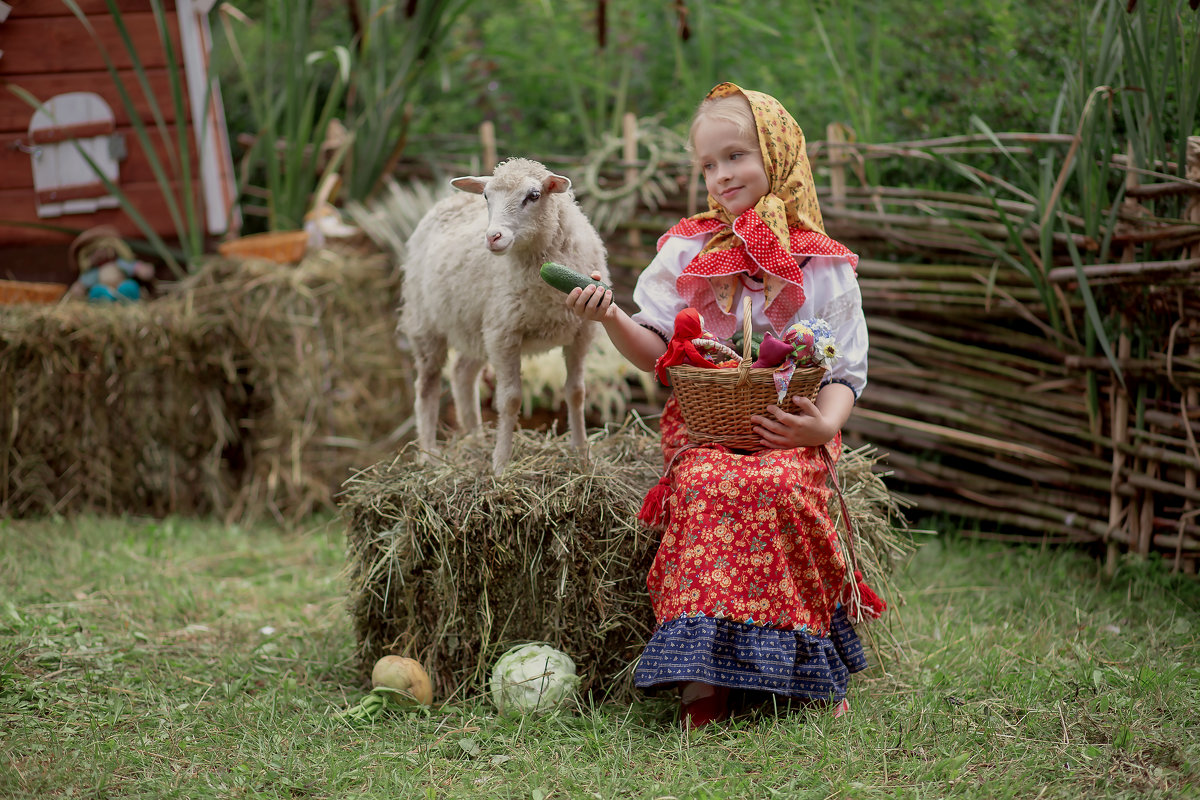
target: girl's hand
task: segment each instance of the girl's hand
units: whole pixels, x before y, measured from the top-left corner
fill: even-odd
[[[786,449],[824,445],[833,439],[840,429],[836,419],[824,415],[815,403],[805,397],[793,396],[792,401],[796,408],[794,413],[787,413],[776,405],[767,406],[768,415],[753,415],[750,420],[753,431],[760,437],[760,444],[773,449]]]
[[[603,289],[594,285],[590,285],[582,289],[576,287],[567,295],[566,304],[569,309],[578,316],[584,319],[603,322],[607,319],[615,318],[616,310],[611,289]],[[593,271],[590,277],[596,280],[601,280],[600,272]]]

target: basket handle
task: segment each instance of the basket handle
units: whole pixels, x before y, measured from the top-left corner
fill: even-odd
[[[748,295],[743,298],[743,361],[748,360],[751,353],[751,346],[752,324],[751,315],[752,301]]]
[[[743,297],[743,315],[743,356],[738,365],[739,375],[737,386],[741,387],[749,383],[749,370],[751,365],[752,325],[751,315],[752,305],[751,297],[747,295]]]

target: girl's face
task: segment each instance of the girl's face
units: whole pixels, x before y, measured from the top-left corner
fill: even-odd
[[[734,123],[718,119],[708,119],[698,122],[693,134],[693,143],[698,161],[702,168],[708,193],[734,218],[754,206],[769,190],[769,181],[765,171],[757,140],[752,133],[748,136],[740,135]]]

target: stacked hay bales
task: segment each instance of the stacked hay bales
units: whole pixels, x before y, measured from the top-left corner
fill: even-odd
[[[182,509],[203,513],[227,509],[233,492],[224,456],[237,439],[227,386],[233,370],[227,346],[231,331],[190,311],[175,298],[125,306],[76,303],[8,307],[0,315],[0,396],[5,399],[0,419],[0,515],[16,517],[77,511],[163,515]]]
[[[88,511],[116,514],[214,514],[244,521],[268,515],[286,523],[301,519],[316,509],[334,509],[333,494],[353,471],[393,453],[411,404],[407,361],[393,339],[399,278],[386,256],[321,250],[294,266],[213,257],[196,266],[198,271],[150,302],[96,306],[81,302],[0,308],[0,392],[6,403],[0,418],[0,513],[11,516]]]
[[[357,662],[365,679],[377,658],[391,651],[417,658],[427,666],[440,699],[482,692],[490,664],[512,644],[539,640],[569,653],[579,666],[583,689],[613,700],[633,698],[631,668],[654,626],[645,581],[659,539],[635,520],[646,490],[659,478],[662,463],[657,434],[634,421],[614,430],[593,435],[590,462],[583,465],[563,437],[518,431],[514,459],[499,477],[490,474],[490,447],[482,436],[462,437],[448,441],[441,457],[422,464],[414,447],[406,448],[395,458],[367,469],[348,482],[340,507],[347,526],[349,611],[357,637]],[[857,554],[865,572],[879,583],[911,552],[898,498],[890,494],[873,468],[875,455],[866,449],[846,452],[838,468],[851,518],[858,529]]]
[[[191,310],[231,332],[235,345],[230,354],[242,403],[233,422],[238,431],[240,474],[231,517],[245,519],[267,514],[287,523],[303,518],[316,509],[334,509],[333,493],[355,471],[395,451],[397,430],[411,414],[411,382],[408,359],[396,346],[394,335],[400,276],[383,254],[346,256],[329,249],[312,253],[296,266],[283,266],[266,261],[213,259],[178,288]]]

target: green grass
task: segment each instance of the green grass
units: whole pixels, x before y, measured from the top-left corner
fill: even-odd
[[[592,707],[554,718],[497,719],[478,696],[428,711],[389,712],[371,727],[349,728],[333,716],[364,696],[352,663],[353,636],[341,602],[342,531],[329,520],[297,533],[199,522],[84,519],[0,523],[0,798],[341,798],[346,797],[663,798],[1200,797],[1200,668],[1197,658],[1200,588],[1193,579],[1169,577],[1157,563],[1128,560],[1110,580],[1083,554],[936,540],[926,544],[897,582],[908,602],[895,629],[909,656],[858,677],[851,692],[852,714],[839,721],[811,712],[739,722],[686,737],[676,730],[670,700]]]

